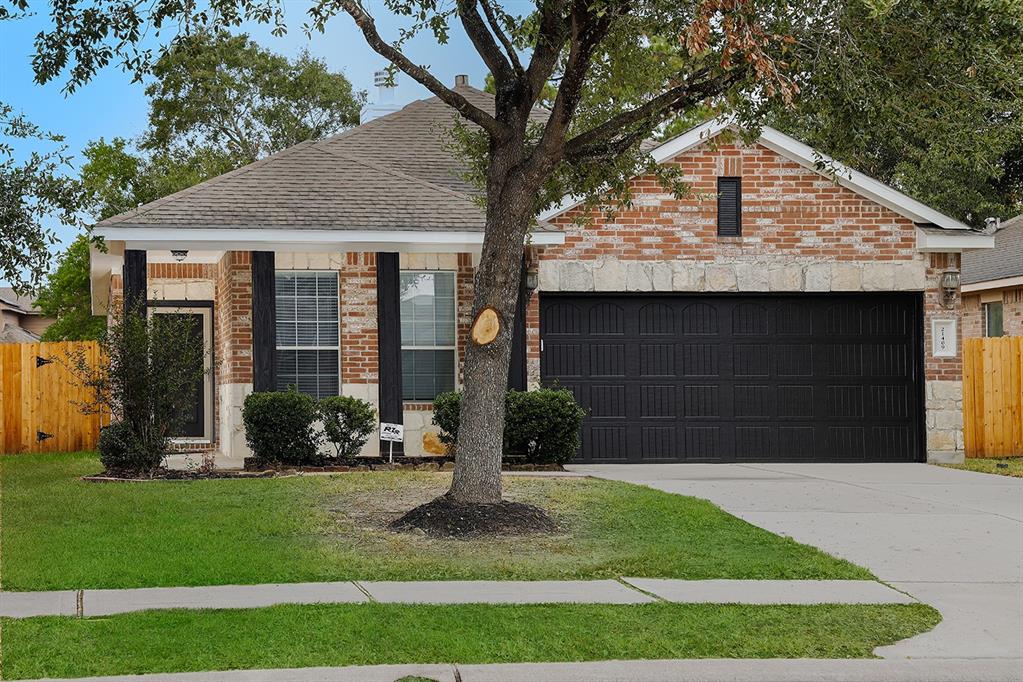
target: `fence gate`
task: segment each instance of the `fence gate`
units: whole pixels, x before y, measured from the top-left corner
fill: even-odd
[[[964,366],[963,401],[965,450],[968,457],[995,457],[1023,455],[1023,337],[999,337],[995,338],[970,338],[964,340]]]
[[[96,448],[101,420],[100,415],[83,415],[73,402],[87,400],[88,393],[76,385],[66,365],[70,355],[80,350],[93,366],[99,361],[99,347],[95,341],[71,342],[0,344],[0,453],[47,452],[88,450]]]

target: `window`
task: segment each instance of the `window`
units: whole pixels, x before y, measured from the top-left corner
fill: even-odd
[[[741,236],[741,177],[718,177],[718,209],[717,230],[718,236]]]
[[[451,272],[416,272],[402,271],[400,275],[400,305],[402,352],[402,376],[403,396],[404,400],[431,401],[440,393],[454,389],[456,365],[455,274]]]
[[[288,386],[295,385],[301,391],[317,398],[338,395],[340,386],[339,371],[339,304],[337,275],[333,272],[295,272],[277,271],[276,279],[277,390],[286,390]]]
[[[1003,302],[991,302],[983,304],[985,327],[985,336],[990,337],[999,337],[1004,335],[1003,322]]]

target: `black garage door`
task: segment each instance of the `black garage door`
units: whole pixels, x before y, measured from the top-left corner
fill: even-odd
[[[542,382],[569,388],[587,411],[578,462],[877,461],[917,461],[921,460],[920,301],[917,295],[680,296],[574,295],[545,294],[541,298]]]

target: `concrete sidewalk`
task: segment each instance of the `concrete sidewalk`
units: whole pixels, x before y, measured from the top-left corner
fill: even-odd
[[[364,666],[275,670],[252,670],[83,678],[81,682],[309,682],[333,681],[356,682],[393,682],[407,676],[418,676],[442,682],[514,682],[525,680],[532,682],[663,682],[667,680],[684,680],[690,682],[876,682],[880,680],[906,682],[1018,682],[1023,661],[1010,659],[990,660],[949,659],[900,660],[721,659],[699,660],[662,660],[466,665],[430,664]]]
[[[922,464],[649,464],[571,466],[579,473],[646,485],[663,491],[705,498],[752,524],[811,545],[865,567],[887,583],[939,609],[944,620],[932,631],[876,651],[884,657],[1023,658],[1023,479],[964,471]],[[1023,669],[1017,669],[1017,679],[1023,680]]]
[[[558,603],[637,604],[665,601],[680,603],[790,604],[842,603],[847,604],[899,604],[916,602],[912,597],[875,581],[838,580],[806,581],[711,580],[695,581],[665,579],[624,578],[620,580],[558,581],[435,581],[413,582],[347,582],[155,588],[45,592],[0,592],[0,616],[19,618],[52,615],[93,617],[146,610],[176,608],[207,609],[256,608],[279,604],[350,603],[462,604],[535,604]]]

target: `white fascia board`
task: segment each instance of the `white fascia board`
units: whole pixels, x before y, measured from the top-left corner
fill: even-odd
[[[917,229],[916,233],[917,241],[917,250],[921,252],[960,252],[965,250],[994,248],[994,236],[966,230],[948,230],[942,233]]]
[[[963,284],[960,290],[964,293],[1008,288],[1023,287],[1023,275],[1012,277],[990,280],[968,284]]]
[[[955,230],[970,230],[968,226],[921,203],[887,185],[817,152],[807,145],[766,125],[761,131],[760,144],[816,172],[821,173],[820,168],[829,168],[835,172],[833,178],[838,184],[848,188],[918,223],[930,223],[946,229]]]
[[[667,141],[650,152],[651,157],[659,164],[664,163],[681,154],[695,147],[718,134],[730,125],[729,120],[713,119]],[[539,214],[538,220],[546,221],[560,215],[580,205],[585,201],[585,197],[577,195],[567,195],[556,205]]]
[[[765,147],[825,177],[833,177],[821,169],[829,169],[835,172],[833,179],[839,184],[918,223],[930,223],[949,230],[970,230],[968,226],[921,203],[887,185],[817,152],[807,145],[769,126],[764,126],[761,130],[759,141]],[[734,123],[727,119],[713,119],[661,144],[649,153],[657,163],[664,163],[696,147],[731,127]],[[540,219],[549,220],[582,203],[582,198],[570,195],[557,205],[541,214]]]
[[[307,251],[342,249],[349,250],[381,248],[403,251],[445,250],[478,248],[483,242],[483,232],[429,231],[340,230],[233,228],[188,228],[126,227],[104,226],[93,231],[108,240],[124,240],[126,248],[163,250],[175,248],[193,248],[199,250],[246,250]],[[564,233],[537,230],[530,235],[531,243],[537,245],[556,245],[564,243]]]

